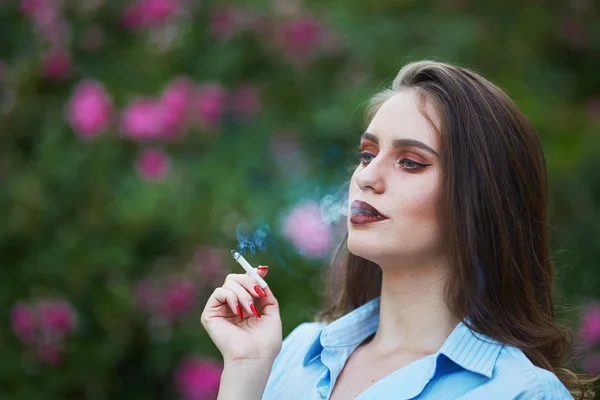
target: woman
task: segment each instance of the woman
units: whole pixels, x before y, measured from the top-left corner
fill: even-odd
[[[374,96],[368,110],[368,128],[360,139],[360,161],[350,181],[348,232],[333,261],[326,306],[313,322],[300,324],[282,344],[278,302],[268,287],[262,294],[251,276],[233,273],[211,296],[202,315],[202,323],[221,352],[225,363],[218,399],[427,399],[591,399],[590,379],[571,373],[563,364],[570,347],[570,332],[556,321],[552,267],[547,224],[547,179],[542,149],[533,128],[506,94],[482,77],[466,69],[426,60],[404,66],[389,89]],[[254,297],[264,312],[263,317],[253,305]]]

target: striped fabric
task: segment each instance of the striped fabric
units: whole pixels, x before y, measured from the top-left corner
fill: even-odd
[[[454,329],[437,353],[429,355],[395,371],[372,385],[354,399],[361,400],[416,399],[426,400],[437,399],[491,400],[496,399],[529,399],[552,400],[572,399],[569,393],[554,374],[532,364],[522,351],[473,332],[462,321]],[[285,339],[280,353],[275,361],[262,400],[319,400],[328,399],[346,361],[354,350],[368,337],[376,331],[378,326],[380,298],[376,298],[330,324],[310,322],[300,324]]]

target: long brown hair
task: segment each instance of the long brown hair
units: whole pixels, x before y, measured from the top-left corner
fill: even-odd
[[[461,319],[468,317],[468,325],[472,330],[521,349],[535,365],[554,372],[575,398],[592,399],[593,393],[590,386],[594,379],[573,373],[564,366],[571,349],[571,332],[557,321],[554,286],[554,270],[549,243],[549,232],[547,218],[547,173],[541,145],[532,126],[509,97],[491,82],[467,69],[439,62],[423,61],[408,64],[400,70],[391,87],[373,96],[367,111],[367,119],[371,119],[383,103],[400,90],[415,90],[422,100],[420,109],[425,117],[424,101],[432,101],[440,117],[441,184],[437,206],[438,219],[444,236],[445,252],[452,272],[446,286],[445,299],[452,313]],[[316,316],[317,321],[331,322],[380,295],[382,274],[379,265],[347,252],[347,234],[332,261],[322,310]]]

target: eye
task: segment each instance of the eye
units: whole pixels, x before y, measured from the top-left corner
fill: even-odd
[[[365,165],[372,161],[375,157],[376,156],[371,153],[367,152],[361,152],[359,155],[359,159],[361,163],[361,164]]]
[[[411,159],[407,158],[403,158],[398,162],[402,165],[404,169],[409,170],[416,170],[424,168],[431,165],[433,164],[425,164],[419,163]]]

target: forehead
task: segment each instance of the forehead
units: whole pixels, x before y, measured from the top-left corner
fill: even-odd
[[[437,151],[438,150],[436,129],[438,132],[440,128],[440,123],[438,114],[430,100],[424,99],[417,94],[414,90],[402,90],[386,100],[376,113],[367,128],[367,132],[378,136],[380,143],[383,144],[394,139],[416,139],[428,145]]]

